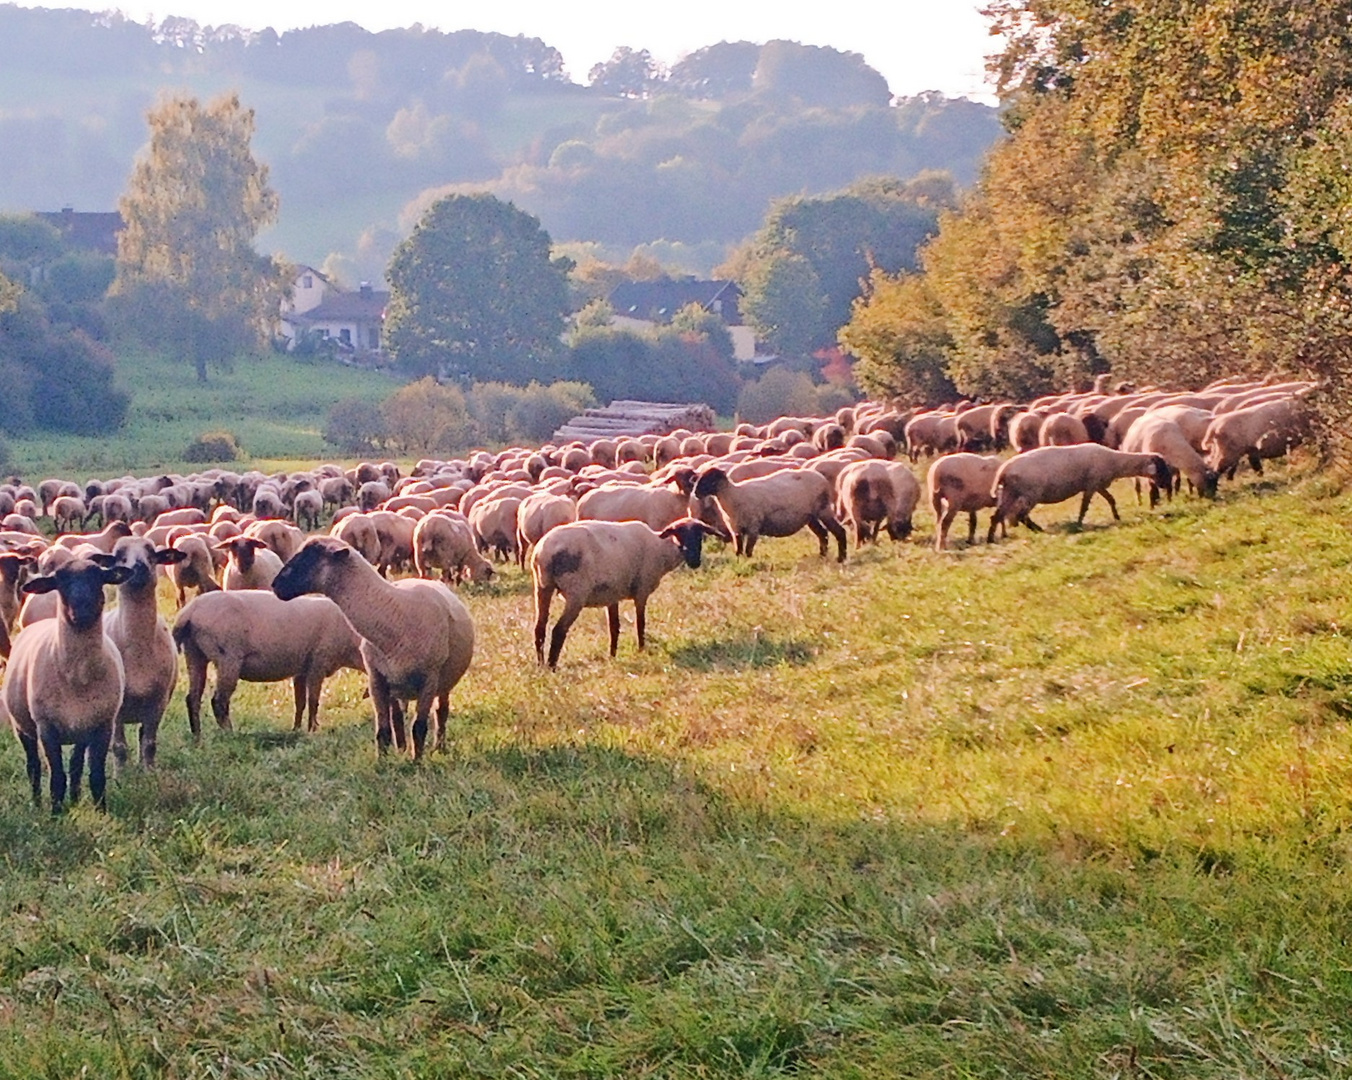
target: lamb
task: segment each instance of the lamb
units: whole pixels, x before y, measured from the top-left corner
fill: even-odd
[[[442,570],[442,580],[449,583],[469,580],[477,582],[490,580],[494,574],[492,563],[478,552],[469,524],[459,514],[433,513],[416,523],[413,538],[413,555],[416,573],[422,578],[429,578],[434,569]]]
[[[966,512],[969,517],[968,545],[974,544],[979,510],[996,506],[996,500],[992,493],[996,475],[1003,461],[1000,457],[961,453],[941,458],[932,465],[927,475],[926,485],[936,520],[935,550],[945,550],[949,530],[958,513]]]
[[[1009,522],[1022,523],[1035,532],[1042,531],[1027,515],[1035,505],[1064,501],[1079,493],[1083,497],[1077,521],[1082,524],[1093,495],[1098,492],[1108,503],[1115,520],[1120,520],[1115,501],[1108,489],[1115,479],[1143,475],[1162,487],[1172,482],[1168,463],[1157,454],[1132,454],[1110,449],[1095,443],[1035,448],[1006,461],[998,470],[992,491],[998,503],[988,533],[988,543],[993,543],[997,525]]]
[[[118,587],[119,605],[104,616],[104,629],[121,656],[125,679],[123,699],[114,724],[111,747],[118,769],[125,765],[127,755],[125,724],[139,724],[139,759],[144,768],[154,768],[159,727],[177,680],[177,658],[166,621],[157,613],[156,594],[159,567],[185,561],[188,553],[172,548],[158,548],[143,538],[130,537],[119,540],[111,554],[94,556],[94,561],[103,568],[123,568],[128,574]]]
[[[248,536],[240,536],[218,542],[215,546],[217,550],[225,552],[231,557],[223,575],[222,588],[227,591],[268,588],[283,565],[282,560],[260,539]]]
[[[846,560],[846,533],[834,514],[831,483],[818,472],[807,469],[791,469],[739,482],[733,482],[722,468],[708,468],[700,476],[692,493],[698,499],[712,497],[736,546],[737,553],[750,557],[760,536],[781,537],[791,536],[806,526],[819,538],[821,557],[827,556],[829,535],[836,537],[839,563]]]
[[[109,640],[103,628],[104,586],[121,584],[130,572],[120,567],[106,569],[88,560],[78,558],[50,575],[33,578],[22,587],[27,595],[59,594],[59,617],[34,624],[15,640],[3,685],[3,703],[25,755],[34,804],[40,802],[41,766],[39,746],[48,763],[52,812],[60,812],[68,792],[68,777],[62,761],[62,745],[72,744],[69,775],[71,802],[78,800],[84,764],[88,758],[90,791],[96,807],[105,809],[106,759],[124,689],[124,668],[117,647]]]
[[[308,708],[307,731],[317,731],[319,699],[324,680],[343,667],[362,671],[361,640],[335,603],[325,597],[305,596],[286,603],[267,590],[200,595],[180,612],[173,629],[173,641],[186,657],[189,681],[186,703],[192,738],[200,742],[201,703],[205,691],[208,663],[216,666],[216,688],[210,703],[220,728],[231,731],[230,703],[238,681],[269,682],[292,679],[294,694],[294,730],[299,730]]]
[[[406,742],[403,701],[416,698],[416,712],[412,730],[412,751],[415,761],[423,755],[433,700],[437,705],[434,735],[436,749],[444,749],[450,693],[470,665],[474,646],[474,627],[467,609],[445,584],[414,578],[389,583],[348,545],[331,537],[312,537],[274,580],[273,592],[284,601],[316,591],[335,601],[363,641],[361,650],[375,712],[377,748],[383,753],[392,740],[402,749]]]
[[[907,464],[870,459],[848,465],[839,475],[837,482],[838,498],[837,514],[841,521],[854,524],[857,545],[876,540],[880,526],[886,521],[888,534],[894,540],[903,540],[912,532],[912,516],[919,497],[919,485]]]
[[[641,522],[580,521],[558,526],[544,536],[531,555],[535,610],[534,640],[538,663],[545,664],[544,641],[554,592],[561,592],[566,603],[552,631],[547,664],[554,670],[570,627],[585,606],[607,608],[611,658],[616,655],[620,629],[619,603],[623,600],[634,600],[638,648],[646,648],[646,603],[665,575],[684,561],[691,569],[700,567],[703,537],[713,532],[706,524],[686,517],[657,532]]]

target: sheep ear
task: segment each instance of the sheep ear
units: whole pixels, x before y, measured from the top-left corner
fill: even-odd
[[[44,594],[55,590],[57,585],[55,576],[50,575],[31,579],[22,586],[20,591],[27,595]]]
[[[110,554],[98,553],[89,555],[90,560],[102,568],[107,569],[115,565],[115,556]]]
[[[171,547],[157,549],[154,553],[152,561],[158,565],[164,565],[182,562],[188,558],[187,552]]]
[[[110,585],[120,585],[131,578],[133,571],[130,567],[122,566],[113,566],[104,569],[103,576],[104,583]]]

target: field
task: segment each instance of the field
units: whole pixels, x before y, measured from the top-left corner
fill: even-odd
[[[268,469],[273,461],[330,458],[336,453],[320,436],[328,410],[340,399],[358,397],[379,402],[401,384],[390,376],[329,362],[306,362],[277,355],[238,359],[227,369],[211,368],[206,388],[197,383],[193,365],[185,360],[131,352],[118,357],[118,383],[133,393],[125,427],[109,437],[83,437],[37,432],[25,437],[5,438],[12,450],[6,469],[33,479],[54,474],[82,481],[88,476],[116,476],[128,471],[142,474],[159,470],[189,471],[196,468],[181,461],[185,448],[203,432],[225,429],[233,432],[252,465]]]
[[[763,543],[751,562],[715,550],[701,570],[674,573],[649,605],[650,649],[639,655],[628,620],[617,661],[605,658],[603,615],[591,611],[574,628],[556,675],[540,674],[530,653],[530,592],[514,567],[497,583],[464,591],[480,632],[475,665],[454,695],[450,751],[419,765],[377,758],[360,680],[349,672],[328,687],[318,735],[292,735],[284,687],[248,687],[236,697],[234,735],[208,729],[201,748],[189,745],[180,694],[165,722],[159,771],[111,780],[107,817],[82,806],[58,820],[29,806],[18,746],[0,753],[0,1077],[782,1076],[1343,1077],[1352,1069],[1352,828],[1352,645],[1345,631],[1352,500],[1326,472],[1305,464],[1287,475],[1232,484],[1215,506],[1184,499],[1151,514],[1120,485],[1121,527],[1096,506],[1084,531],[1065,524],[1073,503],[1042,513],[1048,534],[935,555],[925,514],[914,542],[862,552],[843,567],[817,561],[807,536]]]

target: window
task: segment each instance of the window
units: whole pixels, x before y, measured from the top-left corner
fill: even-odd
[[[301,282],[301,288],[307,290],[313,288],[313,280],[312,276],[307,274],[302,277]]]
[[[380,332],[378,328],[372,327],[368,329],[368,348],[373,351],[378,351],[380,347]]]
[[[351,329],[346,327],[340,329],[339,334],[339,338],[342,344],[346,346],[351,346]]]

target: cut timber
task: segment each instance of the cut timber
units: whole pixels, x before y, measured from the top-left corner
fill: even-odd
[[[715,413],[708,405],[616,400],[606,407],[589,409],[579,416],[573,418],[555,432],[552,441],[557,445],[573,441],[590,442],[597,439],[650,434],[664,435],[679,429],[698,432],[715,430]]]

